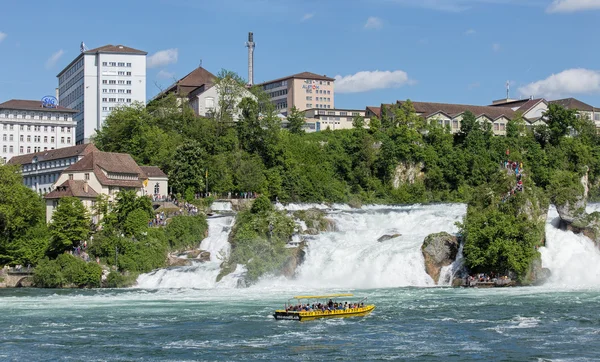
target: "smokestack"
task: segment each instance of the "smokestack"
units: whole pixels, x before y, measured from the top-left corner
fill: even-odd
[[[254,84],[253,63],[254,63],[253,54],[255,46],[255,44],[253,40],[253,33],[249,31],[248,36],[248,40],[246,44],[246,46],[248,49],[248,85],[251,86]]]
[[[55,88],[55,96],[57,100],[58,103],[59,101],[59,88],[57,88],[59,87]]]

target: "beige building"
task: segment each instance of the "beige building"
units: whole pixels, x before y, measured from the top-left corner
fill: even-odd
[[[61,197],[72,196],[80,198],[86,207],[91,211],[95,203],[95,198],[99,195],[108,195],[109,201],[114,201],[116,194],[122,190],[134,190],[138,196],[154,196],[154,191],[158,191],[156,196],[165,196],[168,192],[168,179],[165,174],[156,167],[145,167],[145,171],[137,164],[129,154],[94,151],[87,154],[80,160],[64,170],[57,180],[53,191],[45,195],[46,203],[46,220],[50,221]]]
[[[316,132],[328,129],[332,130],[347,129],[353,128],[353,122],[356,117],[361,117],[365,118],[365,124],[368,124],[369,119],[365,117],[365,110],[335,109],[317,109],[314,108],[304,111],[305,119],[305,130],[308,132]]]
[[[268,95],[278,112],[286,116],[291,110],[295,106],[298,110],[302,111],[314,108],[331,110],[335,109],[334,102],[334,78],[309,72],[300,73],[266,82],[259,84]]]
[[[579,115],[583,117],[587,117],[596,124],[596,128],[600,128],[600,108],[597,108],[578,100],[574,98],[566,98],[557,100],[549,101],[550,104],[557,104],[567,109],[574,109],[578,110]]]

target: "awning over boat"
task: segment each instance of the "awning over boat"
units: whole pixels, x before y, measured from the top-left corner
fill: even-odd
[[[352,294],[330,294],[332,295],[328,295],[310,296],[298,296],[292,297],[295,299],[321,299],[339,297],[350,297],[354,295]]]

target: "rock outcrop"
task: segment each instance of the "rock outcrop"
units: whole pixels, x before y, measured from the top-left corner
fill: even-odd
[[[425,238],[421,249],[425,260],[425,269],[437,285],[442,267],[452,264],[456,259],[459,248],[459,243],[457,237],[441,231],[441,233],[431,234]]]
[[[399,187],[404,184],[414,184],[418,180],[423,179],[425,175],[423,171],[424,167],[424,163],[418,162],[420,163],[402,163],[398,164],[395,169],[393,178],[392,183],[394,189],[400,188]]]
[[[381,242],[382,242],[399,237],[402,235],[397,233],[395,234],[387,234],[382,236],[376,241]]]
[[[306,242],[302,241],[297,248],[293,249],[294,252],[289,257],[284,265],[282,270],[282,274],[288,278],[291,278],[295,276],[297,268],[304,262],[305,257],[306,253],[305,249],[306,245]]]

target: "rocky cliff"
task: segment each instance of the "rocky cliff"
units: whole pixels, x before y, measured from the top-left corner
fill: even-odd
[[[425,268],[427,272],[437,284],[439,280],[441,269],[445,266],[451,265],[456,259],[459,248],[459,243],[457,237],[444,232],[431,234],[426,237],[421,248],[425,261]]]

